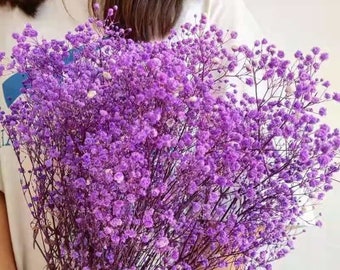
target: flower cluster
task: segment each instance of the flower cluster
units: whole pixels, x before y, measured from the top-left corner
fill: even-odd
[[[22,97],[11,106],[11,113],[2,116],[1,122],[8,132],[19,160],[23,187],[34,221],[35,237],[40,234],[43,241],[35,239],[45,257],[48,269],[174,269],[214,269],[232,264],[237,267],[242,265],[249,269],[271,269],[270,262],[285,256],[292,247],[296,228],[303,222],[304,205],[322,199],[325,192],[332,188],[332,176],[338,169],[335,158],[340,146],[340,133],[319,121],[326,111],[318,105],[327,100],[340,100],[340,95],[328,92],[329,83],[315,77],[320,65],[328,56],[315,47],[307,56],[297,51],[293,65],[286,59],[283,53],[265,40],[255,42],[253,48],[245,46],[228,46],[237,33],[226,34],[214,26],[208,27],[203,16],[198,25],[184,24],[181,33],[173,34],[165,41],[142,43],[126,39],[124,30],[113,27],[104,27],[101,22],[92,20],[66,35],[65,40],[38,41],[37,33],[28,25],[22,35],[14,34],[18,43],[13,50],[13,61],[7,68],[28,74]]]

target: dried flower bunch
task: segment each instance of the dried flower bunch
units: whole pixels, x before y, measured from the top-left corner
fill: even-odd
[[[290,63],[283,53],[265,40],[255,42],[254,47],[240,46],[227,49],[226,44],[236,37],[236,33],[225,33],[214,26],[208,27],[204,16],[197,25],[184,24],[181,33],[173,33],[166,41],[152,42],[135,42],[125,38],[125,30],[104,26],[103,22],[91,20],[65,36],[65,40],[38,41],[38,33],[28,25],[22,34],[13,34],[18,44],[14,47],[10,66],[1,68],[28,74],[22,96],[11,107],[11,113],[2,113],[1,122],[8,132],[19,160],[23,189],[34,219],[35,241],[45,257],[48,269],[189,269],[214,269],[232,264],[249,269],[271,269],[270,262],[285,256],[292,247],[296,231],[289,229],[302,223],[304,205],[322,199],[325,192],[332,188],[332,177],[338,169],[335,159],[340,145],[339,129],[334,130],[319,120],[326,113],[320,104],[328,100],[340,100],[340,94],[328,92],[329,83],[315,77],[321,63],[328,56],[315,47],[310,54],[295,53],[295,63]]]

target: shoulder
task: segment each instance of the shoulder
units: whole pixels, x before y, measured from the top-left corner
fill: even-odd
[[[243,0],[184,0],[183,10],[176,27],[187,22],[196,23],[195,15],[200,16],[202,13],[207,15],[209,24],[214,24],[225,31],[227,30],[238,31],[238,43],[250,44],[254,42],[254,40],[262,38],[262,30],[249,10]]]
[[[41,3],[34,17],[26,15],[24,12],[17,7],[13,8],[7,5],[3,6],[0,6],[0,16],[1,20],[0,29],[0,36],[3,37],[0,41],[0,50],[9,53],[14,44],[14,42],[11,37],[13,32],[21,32],[26,24],[29,23],[39,32],[41,37],[49,39],[54,38],[58,39],[63,38],[65,34],[79,24],[84,22],[89,18],[87,0],[66,0],[62,1],[58,0],[49,0]]]
[[[1,20],[0,29],[0,36],[2,37],[0,40],[0,51],[4,51],[8,53],[14,44],[14,42],[10,35],[14,32],[17,32],[22,30],[25,24],[31,21],[30,17],[26,15],[18,8],[12,8],[8,6],[1,6],[0,9],[0,16]]]
[[[202,0],[202,5],[208,18],[210,24],[216,24],[220,28],[224,30],[230,30],[238,32],[238,42],[248,44],[253,43],[254,40],[262,38],[263,34],[261,28],[243,0]]]

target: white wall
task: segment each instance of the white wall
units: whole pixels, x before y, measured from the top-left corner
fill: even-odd
[[[330,60],[324,64],[321,72],[322,76],[330,80],[334,89],[340,90],[340,0],[244,0],[249,8],[269,39],[287,52],[294,53],[297,48],[306,51],[316,45],[330,53]],[[329,193],[326,198],[318,209],[322,212],[324,225],[321,229],[317,228],[307,228],[307,232],[299,237],[296,243],[296,249],[285,258],[279,261],[274,264],[274,270],[340,270],[340,183],[337,183],[333,191]],[[328,114],[327,121],[335,127],[340,128],[340,104],[334,104],[328,107]],[[340,181],[340,173],[336,176]]]

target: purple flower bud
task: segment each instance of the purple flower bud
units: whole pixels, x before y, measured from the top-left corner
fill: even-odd
[[[340,102],[340,93],[334,93],[332,98],[334,99],[332,100],[336,100],[334,101]]]
[[[246,80],[246,84],[250,86],[253,86],[254,83],[253,78],[247,78]]]
[[[100,115],[104,117],[108,115],[108,112],[105,110],[100,110],[99,113],[100,111]]]
[[[48,168],[50,168],[52,165],[53,164],[51,159],[47,159],[45,162],[45,166]]]
[[[303,56],[302,52],[298,50],[298,51],[295,52],[294,56],[295,58],[299,59]]]
[[[164,248],[168,246],[169,245],[169,241],[167,237],[160,237],[156,242],[156,247],[159,248]]]
[[[319,109],[319,115],[321,116],[325,116],[327,112],[326,108],[323,107]]]
[[[230,36],[232,39],[236,39],[238,35],[238,33],[234,31],[233,30],[230,34]]]
[[[320,52],[320,48],[318,47],[314,47],[313,46],[312,51],[314,55],[318,55]]]
[[[320,60],[323,61],[327,60],[329,58],[329,54],[327,53],[322,53],[320,56]]]
[[[322,227],[322,222],[319,220],[314,224],[318,227]]]
[[[116,172],[114,175],[114,180],[118,183],[120,184],[121,183],[124,181],[124,174],[121,172]]]
[[[131,229],[129,229],[125,231],[125,235],[130,238],[136,238],[137,234],[135,230]]]

